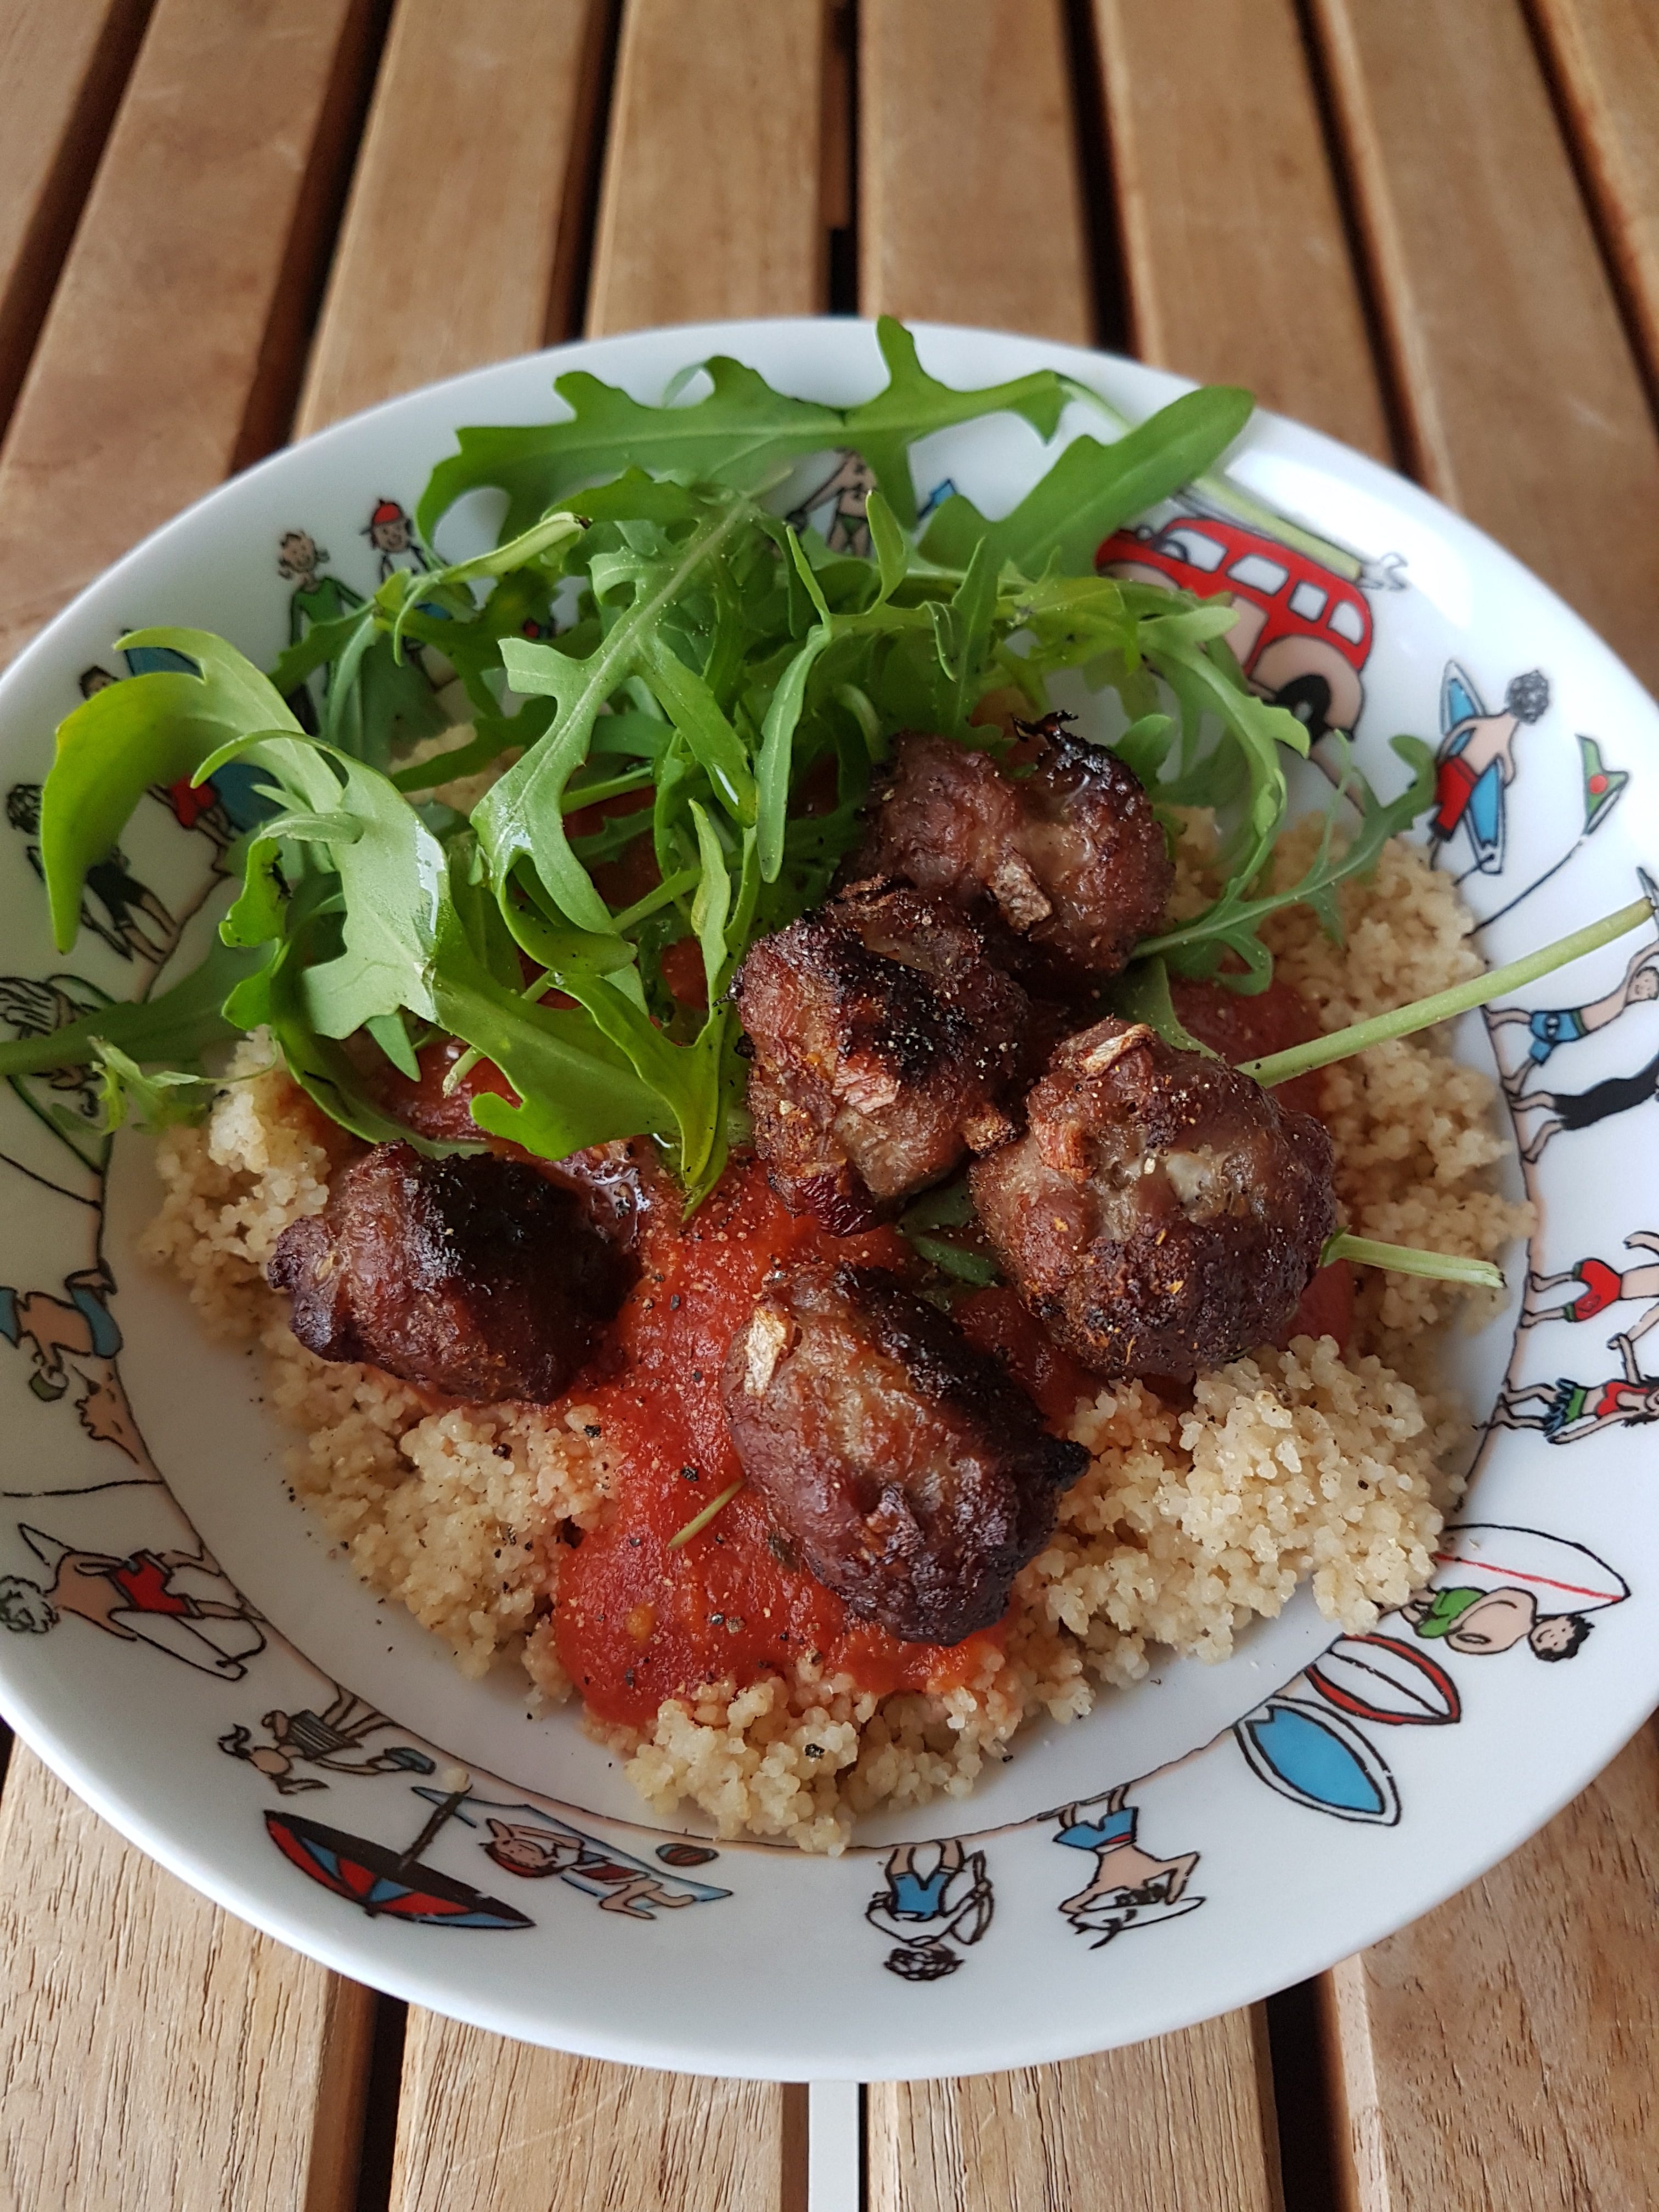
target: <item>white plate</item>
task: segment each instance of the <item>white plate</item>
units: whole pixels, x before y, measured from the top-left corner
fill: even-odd
[[[1637,1727],[1659,1691],[1659,1522],[1650,1455],[1631,1418],[1659,1398],[1606,1394],[1620,1367],[1604,1340],[1644,1308],[1513,1332],[1513,1315],[1460,1352],[1470,1396],[1553,1425],[1494,1431],[1439,1579],[1449,1587],[1528,1590],[1540,1619],[1571,1613],[1593,1624],[1567,1663],[1545,1663],[1527,1641],[1485,1655],[1424,1642],[1396,1615],[1371,1638],[1335,1638],[1305,1595],[1218,1668],[1176,1662],[1071,1727],[1036,1731],[972,1797],[872,1825],[842,1860],[705,1842],[656,1826],[568,1711],[531,1721],[509,1683],[466,1684],[431,1638],[366,1592],[283,1487],[283,1435],[262,1410],[252,1364],[201,1339],[174,1287],[143,1269],[131,1243],[155,1199],[145,1139],[71,1146],[40,1115],[40,1079],[0,1090],[0,1695],[22,1735],[74,1788],[138,1844],[227,1907],[340,1971],[488,2028],[616,2060],[775,2078],[910,2076],[1047,2062],[1175,2028],[1310,1974],[1419,1915],[1514,1847],[1587,1782]],[[1259,418],[1231,469],[1259,501],[1358,556],[1375,634],[1362,672],[1361,758],[1382,764],[1395,729],[1457,743],[1473,718],[1511,744],[1515,780],[1479,785],[1441,857],[1460,872],[1485,854],[1466,886],[1492,959],[1508,958],[1635,893],[1637,865],[1658,854],[1659,722],[1648,696],[1582,623],[1505,554],[1407,483],[1309,430]],[[112,640],[137,624],[185,623],[221,631],[265,665],[289,637],[292,581],[277,574],[279,540],[308,532],[324,572],[366,593],[379,578],[366,524],[381,501],[410,507],[459,424],[545,419],[553,374],[579,364],[653,401],[681,367],[719,349],[755,364],[783,390],[844,404],[881,380],[871,329],[854,321],[795,321],[642,332],[503,364],[398,400],[277,456],[210,496],[122,562],[52,626],[0,683],[3,787],[38,782],[84,671],[123,674]],[[1544,1214],[1530,1263],[1540,1272],[1638,1262],[1623,1240],[1659,1219],[1644,1106],[1608,1091],[1601,1120],[1554,1139],[1534,1177]],[[9,799],[0,853],[1,1014],[40,1021],[42,978],[130,996],[151,981],[137,890],[119,885],[68,960],[52,951],[21,802]],[[976,386],[1052,363],[1141,416],[1181,387],[1134,364],[1000,334],[923,329],[922,359],[945,380]],[[430,1878],[483,1893],[482,1925],[374,1915],[315,1879],[334,1846],[403,1893],[428,1879],[405,1859],[448,1761],[471,1771],[471,1795],[422,1848]],[[1003,416],[932,440],[915,457],[921,493],[949,478],[993,513],[1012,502],[1044,462],[1026,426]],[[210,890],[211,841],[151,805],[125,838],[130,877],[181,915]],[[1659,1006],[1638,1005],[1595,1036],[1557,1048],[1547,1079],[1577,1094],[1659,1054]],[[289,1795],[220,1741],[267,1741],[262,1715],[326,1715],[343,1684],[356,1703],[304,1742],[367,1773],[299,1760]],[[516,1879],[481,1853],[480,1801],[567,1837],[568,1869],[539,1883]],[[1127,1908],[1112,1889],[1133,1819],[1140,1850],[1159,1863],[1198,1856],[1174,1902]],[[1587,1001],[1624,973],[1620,945],[1534,1002]],[[487,519],[475,509],[446,529],[446,550],[474,550]],[[597,1909],[635,1861],[635,1913]],[[173,1609],[181,1590],[224,1608],[191,1620]],[[1490,1066],[1486,1030],[1469,1021],[1464,1048]],[[123,1394],[143,1442],[118,1440]],[[1057,1809],[1086,1802],[1068,1834]]]

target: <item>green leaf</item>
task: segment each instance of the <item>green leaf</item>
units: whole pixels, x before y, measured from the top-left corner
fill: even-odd
[[[833,641],[833,631],[823,624],[813,631],[793,655],[773,693],[763,722],[762,742],[757,763],[758,860],[762,880],[769,884],[777,881],[783,864],[794,736],[800,719],[807,681],[815,663]]]
[[[239,1029],[221,1012],[228,994],[260,963],[243,947],[215,945],[200,964],[168,989],[145,1001],[111,1001],[76,1020],[46,1034],[0,1042],[0,1079],[92,1062],[100,1042],[113,1045],[140,1062],[198,1066],[207,1050],[232,1040]]]
[[[550,731],[486,794],[471,817],[495,883],[503,884],[522,856],[532,860],[538,878],[574,923],[599,932],[609,928],[608,909],[566,836],[560,805],[566,784],[586,755],[599,711],[645,655],[661,616],[750,513],[747,501],[733,501],[710,507],[689,539],[660,561],[640,563],[635,597],[592,654],[577,660],[548,645],[509,639],[502,641],[502,659],[510,682],[520,692],[552,697],[556,708]]]
[[[118,1046],[101,1039],[93,1048],[100,1073],[99,1124],[102,1133],[112,1133],[131,1117],[149,1131],[201,1119],[222,1086],[218,1079],[173,1069],[148,1073]]]
[[[300,726],[270,681],[233,647],[209,633],[179,627],[135,631],[118,641],[120,649],[153,646],[173,650],[198,664],[200,675],[170,669],[138,675],[97,690],[58,726],[56,756],[41,794],[40,848],[55,940],[60,951],[70,950],[78,932],[81,896],[88,869],[108,854],[141,797],[153,785],[168,786],[193,775],[203,762],[228,741],[263,732],[297,732]]]
[[[971,714],[985,689],[990,652],[992,622],[997,602],[999,564],[991,548],[983,543],[975,548],[960,586],[946,607],[933,602],[931,610],[945,684],[934,720],[941,730],[961,738],[967,732]]]
[[[1161,957],[1138,957],[1106,987],[1104,994],[1111,1011],[1123,1020],[1146,1024],[1172,1047],[1218,1059],[1213,1049],[1186,1030],[1176,1011],[1171,995],[1166,964]]]
[[[1219,385],[1182,394],[1109,447],[1081,436],[1066,447],[1054,465],[1006,517],[989,523],[959,494],[941,506],[922,540],[924,556],[956,568],[965,565],[975,544],[989,541],[999,562],[1010,562],[1027,575],[1038,576],[1052,561],[1064,572],[1079,574],[1091,570],[1097,545],[1115,531],[1206,471],[1242,432],[1255,406],[1249,392]]]
[[[1249,980],[1223,976],[1233,988],[1260,990],[1271,980],[1272,963],[1257,934],[1267,916],[1297,903],[1312,906],[1330,927],[1335,921],[1334,890],[1342,881],[1373,869],[1386,840],[1406,830],[1434,799],[1434,756],[1427,745],[1412,735],[1395,736],[1390,745],[1412,775],[1407,788],[1391,801],[1382,801],[1352,762],[1346,743],[1334,732],[1327,742],[1336,750],[1341,778],[1326,814],[1319,848],[1301,880],[1283,890],[1250,896],[1255,878],[1239,874],[1202,915],[1138,946],[1139,958],[1164,958],[1182,975],[1214,975],[1224,955],[1231,952],[1245,963]],[[1346,803],[1358,810],[1358,824],[1344,847],[1336,847],[1336,832]]]
[[[1000,410],[1019,413],[1045,437],[1052,435],[1070,392],[1063,378],[1045,370],[983,390],[962,392],[939,382],[921,368],[910,335],[888,317],[878,324],[878,340],[890,377],[884,390],[848,410],[790,398],[775,392],[759,373],[723,356],[702,364],[712,388],[692,404],[651,407],[585,372],[567,372],[554,386],[571,411],[567,420],[538,426],[465,428],[458,432],[458,453],[435,468],[416,511],[418,528],[429,539],[447,511],[466,493],[486,485],[507,492],[508,503],[502,530],[509,538],[527,530],[556,502],[586,483],[633,466],[752,490],[784,459],[847,447],[863,454],[902,524],[915,525],[915,504],[907,456],[909,444],[934,431]]]
[[[879,582],[878,604],[886,601],[904,579],[909,566],[910,547],[893,514],[890,505],[878,489],[872,489],[866,497],[866,517],[878,566]]]
[[[684,665],[660,632],[647,644],[642,658],[647,682],[729,812],[743,825],[754,823],[757,795],[746,749],[703,678]]]

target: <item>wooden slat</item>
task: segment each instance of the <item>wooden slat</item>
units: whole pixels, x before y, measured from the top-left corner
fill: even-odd
[[[587,320],[593,333],[696,319],[813,313],[826,304],[827,255],[822,155],[827,29],[821,0],[628,0],[623,22]]]
[[[869,2212],[1274,2212],[1279,2203],[1276,2137],[1263,2025],[1258,2010],[1235,2013],[1179,2034],[1066,2065],[948,2081],[877,2085],[869,2091]]]
[[[1644,387],[1517,0],[1389,0],[1388,6],[1310,0],[1352,173],[1380,324],[1392,358],[1398,411],[1413,471],[1541,574],[1601,631],[1650,685],[1659,682],[1659,450]]]
[[[0,427],[16,394],[149,11],[149,0],[100,0],[66,10],[57,0],[14,0],[0,17]]]
[[[1384,407],[1293,0],[1183,0],[1177,37],[1166,14],[1128,0],[1094,0],[1133,349],[1140,358],[1203,380],[1245,384],[1262,403],[1386,459],[1390,447]]]
[[[1471,1889],[1404,1932],[1345,1964],[1334,1977],[1334,2029],[1352,2150],[1348,2212],[1416,2212],[1420,2206],[1458,2207],[1458,2212],[1600,2212],[1598,2208],[1649,2207],[1659,2200],[1659,2106],[1653,2058],[1659,2044],[1659,1741],[1650,1728],[1548,1828]]]
[[[860,311],[1012,329],[1086,343],[1097,329],[1063,11],[1059,0],[863,0],[860,10]]]
[[[121,1840],[19,1746],[0,1802],[0,2199],[9,2208],[64,2208],[65,2212],[180,2212],[186,2207],[295,2208],[295,2212],[345,2212],[353,2204],[372,1999],[368,1992],[312,1966],[208,1905]]]
[[[342,160],[357,111],[375,12],[368,0],[158,0],[0,453],[0,663],[117,555],[281,434],[297,382],[304,329]]]
[[[1659,13],[1649,0],[1531,0],[1532,12],[1569,118],[1582,172],[1594,196],[1603,237],[1618,270],[1650,380],[1659,388]]]
[[[391,28],[295,427],[301,435],[402,391],[529,350],[567,334],[593,126],[597,76],[608,11],[604,0],[547,0],[528,10],[517,0],[403,0]]]
[[[389,2212],[453,2212],[458,2205],[489,2206],[490,2212],[781,2212],[799,2198],[799,2173],[784,2174],[788,2101],[805,2094],[754,2081],[714,2081],[597,2063],[513,2042],[423,2013],[410,2012]]]

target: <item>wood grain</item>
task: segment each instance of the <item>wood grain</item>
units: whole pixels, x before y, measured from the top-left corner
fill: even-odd
[[[1531,11],[1567,116],[1582,174],[1592,195],[1604,240],[1618,272],[1651,383],[1659,389],[1659,13],[1649,0],[1530,0]]]
[[[3,424],[19,387],[147,18],[150,0],[106,0],[66,10],[56,0],[14,0],[0,16],[0,427]]]
[[[1274,2212],[1279,2203],[1277,2144],[1263,2020],[1258,2007],[1142,2045],[1060,2066],[945,2081],[872,2085],[868,2094],[868,2212]]]
[[[823,203],[826,22],[821,0],[628,0],[623,16],[590,294],[588,328],[597,333],[686,320],[814,313],[826,304],[827,227]]]
[[[1349,2212],[1413,2212],[1441,2204],[1465,2212],[1630,2212],[1659,2203],[1659,2107],[1652,2056],[1659,2043],[1659,1740],[1650,1727],[1552,1825],[1481,1881],[1416,1924],[1342,1966],[1332,1978],[1331,2021],[1353,2155]]]
[[[509,2041],[422,2012],[410,2011],[389,2212],[453,2212],[457,2206],[488,2206],[490,2212],[788,2212],[799,2176],[784,2177],[786,2137],[798,2135],[787,2103],[802,2094],[760,2082],[707,2080],[598,2063]]]
[[[530,350],[567,334],[572,288],[583,242],[580,234],[607,9],[603,0],[548,0],[529,10],[518,0],[402,0],[389,35],[295,426],[300,435],[404,390]]]
[[[298,378],[310,299],[321,262],[337,173],[353,133],[374,15],[367,0],[158,0],[0,453],[0,662],[118,555],[282,433]]]
[[[863,0],[860,11],[860,312],[1012,329],[1077,343],[1091,343],[1097,327],[1065,26],[1060,0]]]
[[[1245,384],[1267,406],[1308,422],[1382,459],[1391,453],[1385,410],[1293,0],[1184,0],[1179,37],[1171,37],[1168,15],[1130,0],[1094,0],[1132,346],[1139,357],[1203,380]]]
[[[1434,491],[1458,506],[1547,579],[1600,630],[1650,686],[1659,682],[1659,448],[1647,398],[1517,0],[1393,0],[1381,8],[1349,0],[1309,0],[1348,159],[1410,466]]]
[[[216,2205],[346,2212],[353,2203],[373,1997],[298,1957],[206,1903],[120,1839],[20,1746],[14,1750],[0,1810],[0,2060],[7,2090],[0,2109],[0,2200],[9,2208],[62,2208],[62,2212],[177,2212]]]

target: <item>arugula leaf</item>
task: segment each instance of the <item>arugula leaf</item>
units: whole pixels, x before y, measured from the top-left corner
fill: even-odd
[[[221,1012],[227,995],[258,964],[246,950],[235,945],[214,945],[202,963],[167,990],[143,1001],[110,1000],[86,1015],[46,1034],[0,1042],[0,1079],[92,1063],[100,1042],[115,1046],[141,1062],[198,1067],[207,1051],[235,1037],[240,1029]]]
[[[55,942],[68,951],[78,933],[81,896],[88,870],[107,855],[142,795],[154,784],[169,786],[194,774],[200,763],[227,741],[259,732],[298,732],[300,726],[273,685],[239,651],[211,634],[181,627],[137,630],[118,641],[118,649],[160,646],[180,653],[198,665],[199,676],[171,668],[141,674],[97,690],[58,726],[55,757],[40,799],[40,848]]]
[[[657,621],[751,511],[744,500],[712,502],[690,538],[659,561],[634,561],[635,598],[593,653],[578,660],[550,646],[510,639],[502,641],[501,658],[510,682],[520,692],[552,697],[556,709],[550,732],[485,794],[472,817],[495,883],[504,883],[520,858],[532,860],[539,878],[573,921],[584,927],[605,932],[610,915],[590,876],[570,848],[559,805],[565,787],[586,756],[600,709],[645,655]]]
[[[1422,739],[1401,734],[1390,739],[1391,748],[1411,771],[1411,782],[1395,799],[1382,802],[1355,765],[1346,741],[1334,732],[1330,738],[1340,763],[1340,784],[1326,813],[1320,844],[1309,868],[1299,881],[1282,890],[1249,897],[1253,879],[1239,875],[1202,915],[1137,946],[1138,959],[1162,958],[1182,975],[1201,977],[1217,975],[1224,956],[1231,952],[1244,963],[1246,976],[1224,975],[1221,979],[1247,994],[1261,990],[1271,981],[1273,959],[1258,938],[1260,925],[1268,915],[1296,904],[1310,905],[1332,935],[1340,936],[1340,917],[1334,894],[1337,884],[1374,867],[1384,842],[1407,829],[1434,799],[1434,755]],[[1336,845],[1339,822],[1346,800],[1358,811],[1358,826],[1345,844]]]
[[[149,1074],[119,1047],[102,1038],[93,1048],[100,1073],[99,1126],[101,1133],[112,1133],[131,1116],[149,1130],[157,1131],[167,1126],[201,1119],[222,1086],[218,1079],[171,1069]]]
[[[759,373],[723,356],[702,364],[712,389],[690,405],[649,406],[583,371],[556,378],[554,389],[572,411],[562,422],[519,428],[492,426],[459,429],[457,453],[435,468],[416,509],[417,527],[428,540],[450,507],[469,491],[489,486],[507,493],[504,533],[513,538],[534,525],[550,506],[583,483],[629,467],[677,472],[745,490],[757,489],[780,461],[846,446],[863,454],[898,519],[908,526],[917,519],[907,447],[931,432],[994,411],[1019,412],[1045,437],[1052,435],[1070,392],[1063,379],[1045,370],[981,391],[960,392],[933,379],[920,366],[911,334],[885,316],[878,323],[878,340],[890,380],[873,398],[844,410],[776,393]]]
[[[963,495],[956,494],[939,508],[922,541],[926,557],[946,566],[964,567],[975,544],[988,541],[999,562],[1009,562],[1030,576],[1040,575],[1051,562],[1067,573],[1080,574],[1091,568],[1097,547],[1111,532],[1206,472],[1242,432],[1255,407],[1252,394],[1233,387],[1209,386],[1182,395],[1108,447],[1081,435],[1066,447],[1049,471],[1008,515],[989,523]]]

